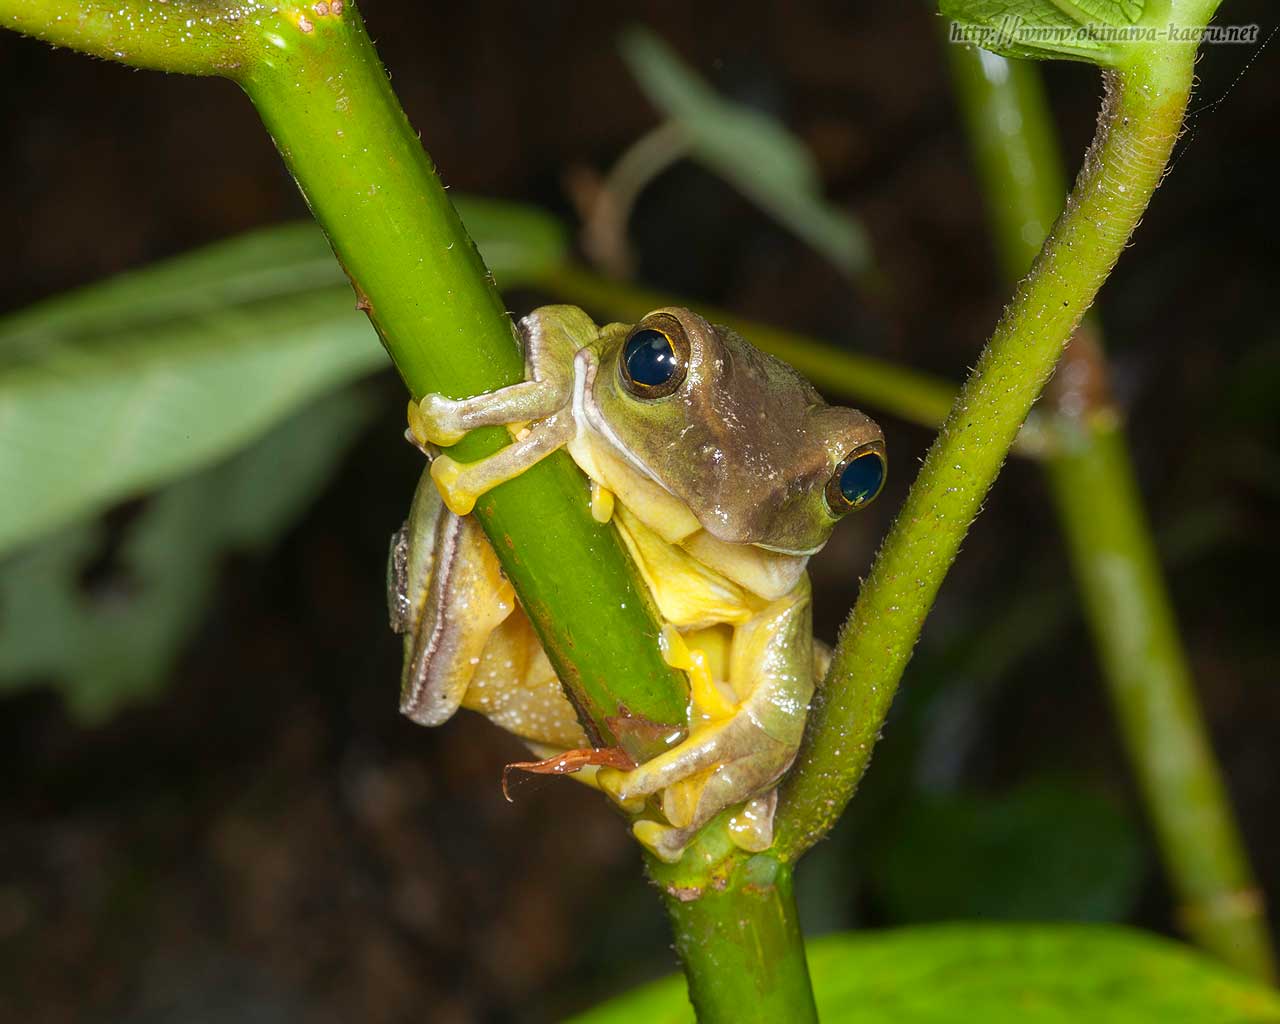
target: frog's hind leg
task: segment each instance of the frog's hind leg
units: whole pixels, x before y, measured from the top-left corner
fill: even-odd
[[[461,463],[446,455],[438,455],[431,464],[431,476],[450,510],[459,515],[465,515],[473,509],[477,499],[486,492],[519,475],[536,463],[573,439],[576,428],[571,412],[565,409],[535,424],[510,444],[493,455],[471,463]]]
[[[788,745],[778,743],[742,717],[726,721],[715,739],[699,733],[699,763],[710,760],[712,767],[675,779],[661,790],[661,807],[668,824],[647,820],[637,821],[633,827],[634,836],[665,862],[676,862],[693,835],[716,814],[735,803],[746,801],[730,821],[730,835],[736,845],[751,851],[765,850],[771,845],[775,782],[789,766],[795,750]],[[613,794],[616,775],[606,770],[598,776],[602,788]],[[688,770],[690,762],[687,758],[681,768],[669,772],[673,776]],[[717,761],[717,751],[731,755],[731,760]],[[647,788],[656,780],[646,777],[642,788]],[[649,768],[654,762],[646,762],[639,771]]]
[[[435,488],[424,472],[415,495],[409,521],[393,540],[388,577],[393,630],[405,634],[405,657],[401,689],[401,712],[420,725],[438,725],[450,717],[463,701],[491,636],[516,608],[513,589],[504,576],[489,543],[475,519],[456,516],[445,509]],[[411,545],[410,535],[420,539]]]
[[[813,655],[809,590],[805,580],[790,595],[775,602],[752,619],[735,628],[728,674],[736,692],[746,694],[730,716],[698,728],[686,740],[627,773],[604,769],[597,774],[600,786],[627,811],[640,813],[648,796],[660,793],[665,823],[639,820],[634,827],[635,836],[663,860],[676,861],[694,832],[724,808],[746,801],[729,832],[734,842],[748,850],[766,849],[771,841],[771,790],[793,760],[801,738],[813,687]]]

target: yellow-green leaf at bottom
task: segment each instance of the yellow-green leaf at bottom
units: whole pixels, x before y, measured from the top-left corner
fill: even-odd
[[[1175,942],[1115,926],[954,924],[865,933],[830,935],[809,943],[809,959],[819,1013],[824,1024],[974,1024],[1276,1024],[1280,1024],[1280,996]],[[573,1019],[573,1024],[678,1024],[695,1020],[678,975],[640,988]]]

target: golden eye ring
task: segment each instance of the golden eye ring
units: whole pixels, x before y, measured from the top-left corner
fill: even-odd
[[[827,485],[825,493],[828,507],[833,516],[839,517],[870,504],[882,491],[887,475],[887,463],[883,443],[876,441],[858,447],[846,455],[834,472]]]

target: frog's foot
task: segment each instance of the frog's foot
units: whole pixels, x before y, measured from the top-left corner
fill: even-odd
[[[431,464],[431,475],[447,507],[457,515],[470,514],[479,496],[515,477],[572,439],[575,428],[572,416],[568,411],[561,411],[527,428],[509,445],[491,456],[472,463],[461,463],[446,455],[438,455]]]
[[[449,446],[462,439],[468,428],[461,425],[460,403],[435,393],[426,395],[419,403],[410,402],[408,411],[409,431],[417,447],[424,448],[429,444]]]
[[[766,796],[794,758],[795,748],[770,737],[743,713],[704,729],[675,747],[629,772],[603,768],[597,773],[597,785],[627,811],[634,814],[643,810],[647,797],[661,792],[662,813],[668,822],[640,821],[632,829],[637,838],[663,860],[677,860],[693,834],[720,811],[744,801],[748,804],[735,816],[729,832],[734,842],[748,850],[766,849],[772,840],[772,801]]]
[[[752,852],[763,852],[773,844],[773,822],[777,799],[777,788],[771,788],[768,792],[746,801],[731,816],[727,826],[731,841],[740,848]],[[665,863],[675,863],[680,860],[686,847],[692,840],[698,829],[692,826],[678,827],[650,820],[641,820],[634,824],[632,830],[637,840]]]

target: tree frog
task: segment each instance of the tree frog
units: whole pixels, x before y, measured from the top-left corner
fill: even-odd
[[[887,472],[881,428],[859,410],[829,406],[799,373],[683,307],[655,309],[634,325],[597,325],[578,307],[548,305],[520,322],[527,379],[493,392],[455,401],[433,393],[410,405],[410,439],[433,458],[415,496],[409,519],[393,540],[388,582],[393,628],[406,635],[401,710],[418,724],[439,725],[461,707],[475,709],[522,738],[541,756],[585,746],[586,737],[471,510],[479,496],[563,446],[590,480],[592,514],[615,524],[655,601],[663,626],[660,642],[667,661],[689,674],[688,734],[669,750],[629,770],[599,767],[591,780],[634,817],[633,832],[659,859],[676,862],[696,830],[723,809],[734,807],[729,833],[742,848],[760,851],[771,845],[776,783],[795,759],[812,693],[830,655],[812,637],[807,559],[822,548],[837,521],[876,498]],[[440,450],[481,425],[508,425],[513,443],[486,459],[462,465]]]

